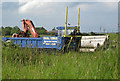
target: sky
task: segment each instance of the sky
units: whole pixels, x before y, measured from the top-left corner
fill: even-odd
[[[118,32],[120,32],[120,15],[118,15]],[[118,14],[120,14],[120,1],[118,4]]]
[[[23,19],[28,19],[32,20],[36,28],[37,27],[42,27],[42,26],[49,31],[50,30],[55,27],[60,26],[64,26],[65,24],[65,14],[66,6],[68,6],[68,23],[70,23],[72,27],[77,25],[78,13],[78,8],[80,8],[80,31],[83,32],[103,32],[104,30],[107,32],[114,32],[118,31],[118,2],[114,2],[117,0],[112,0],[109,2],[110,0],[106,0],[106,2],[98,2],[93,1],[93,2],[85,2],[81,1],[83,2],[75,2],[41,2],[37,0],[26,0],[28,1],[18,0],[20,1],[12,2],[8,2],[6,1],[2,2],[2,6],[1,6],[0,7],[1,8],[3,9],[0,12],[2,12],[2,19],[2,26],[7,27],[5,26],[10,26],[12,27],[17,26],[21,29],[23,28],[22,26],[22,22],[19,22]],[[52,1],[54,0],[50,0]],[[0,2],[0,6],[1,4]]]

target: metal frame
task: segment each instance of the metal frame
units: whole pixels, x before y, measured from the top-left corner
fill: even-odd
[[[80,32],[79,26],[80,27],[79,25],[80,17],[80,8],[78,8],[78,21],[77,28],[75,27],[77,26],[73,27],[67,27],[67,23],[68,11],[68,7],[66,7],[66,13],[65,26],[65,35],[63,35],[63,37],[67,37],[66,33],[67,31],[67,29],[77,29],[77,31],[78,32]],[[76,37],[76,36],[75,35],[75,37]],[[81,36],[80,35],[80,37],[81,37]]]
[[[71,37],[69,42],[67,46],[67,51],[69,47],[74,36],[75,37],[83,37],[81,35],[77,36],[66,35],[67,29],[71,29],[69,30],[73,29],[77,29],[77,32],[80,32],[79,26],[80,28],[79,24],[80,20],[80,7],[78,10],[78,22],[77,27],[67,27],[67,23],[68,11],[68,7],[66,7],[66,13],[65,26],[65,35],[62,36],[65,37]],[[78,47],[79,48],[81,40],[79,40]],[[61,49],[64,49],[64,45],[63,48]]]

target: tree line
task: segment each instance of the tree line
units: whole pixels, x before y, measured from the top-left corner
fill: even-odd
[[[17,33],[18,34],[22,32],[22,30],[17,26],[12,27],[8,26],[9,27],[1,27],[2,31],[0,32],[2,32],[2,36],[9,36],[14,34],[12,33]],[[40,35],[44,35],[51,34],[43,27],[36,27],[37,33]],[[29,36],[31,34],[29,30],[28,32]]]

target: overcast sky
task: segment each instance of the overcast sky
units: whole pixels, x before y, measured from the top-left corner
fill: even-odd
[[[45,2],[33,1],[33,0],[25,2],[21,2],[22,0],[18,2],[2,2],[2,26],[6,27],[7,26],[17,26],[21,28],[22,30],[22,22],[20,22],[20,20],[25,19],[31,19],[33,22],[35,26],[35,27],[39,27],[43,26],[44,27],[48,30],[50,30],[54,27],[59,26],[64,26],[65,24],[65,14],[66,6],[68,6],[68,24],[69,22],[72,26],[77,25],[78,8],[81,8],[80,16],[80,20],[81,32],[98,32],[105,31],[104,30],[104,29],[108,32],[117,31],[118,29],[118,3],[116,2]],[[101,27],[101,31],[100,31],[100,27]]]

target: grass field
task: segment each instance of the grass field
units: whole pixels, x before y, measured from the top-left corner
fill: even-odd
[[[0,77],[0,81],[2,78],[2,49],[0,49]],[[1,41],[0,43],[0,48],[2,47]],[[1,40],[1,34],[0,36],[0,42]]]
[[[71,52],[63,54],[56,53],[56,52],[52,50],[47,52],[46,50],[30,49],[27,48],[23,49],[16,47],[15,47],[11,45],[11,47],[2,47],[2,78],[5,79],[117,79],[119,78],[118,73],[118,44],[116,43],[112,43],[115,45],[117,45],[117,47],[115,48],[111,48],[111,44],[107,50],[103,50],[92,53],[82,53],[69,51]],[[117,40],[118,42],[118,35],[116,34],[110,34],[110,38],[112,41]]]

